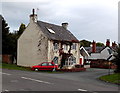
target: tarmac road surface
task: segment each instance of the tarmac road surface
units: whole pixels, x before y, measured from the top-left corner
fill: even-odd
[[[1,76],[2,74],[2,91],[88,91],[88,93],[98,93],[99,91],[118,91],[118,85],[113,84],[102,81],[98,79],[98,77],[104,75],[108,74],[108,69],[100,69],[90,68],[86,70],[88,71],[82,72],[74,72],[56,73],[38,72],[22,71],[18,70],[14,70],[2,69],[2,73],[0,73]],[[113,72],[111,69],[111,73]],[[98,91],[98,92],[94,92],[94,91]],[[110,92],[112,93],[114,92]]]

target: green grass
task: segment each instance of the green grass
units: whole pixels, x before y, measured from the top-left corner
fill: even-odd
[[[117,73],[109,75],[101,76],[99,79],[104,81],[113,83],[118,84],[120,84],[120,73]]]
[[[30,67],[24,67],[18,66],[14,64],[1,63],[0,64],[0,68],[14,70],[19,70],[28,71],[32,71]],[[59,73],[63,73],[64,72],[55,71],[51,72],[53,71],[39,71],[37,72],[50,73],[55,73],[55,74]],[[34,70],[34,72],[35,72],[35,71]]]
[[[11,69],[18,70],[31,71],[31,69],[27,67],[24,67],[18,66],[14,64],[10,64],[2,63],[2,68],[9,69],[13,70]]]

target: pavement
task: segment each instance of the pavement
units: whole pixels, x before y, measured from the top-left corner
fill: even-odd
[[[0,73],[1,76],[2,74],[2,91],[81,91],[91,93],[97,93],[101,91],[113,91],[110,93],[118,92],[118,85],[114,84],[113,84],[99,80],[98,77],[108,74],[108,69],[100,69],[90,68],[83,72],[73,72],[55,73],[38,72],[22,71],[18,70],[14,70],[2,69],[2,73]],[[112,69],[110,73],[113,73]]]

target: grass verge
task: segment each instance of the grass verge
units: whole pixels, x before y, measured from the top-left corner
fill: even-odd
[[[22,70],[27,71],[31,71],[31,68],[29,67],[24,67],[18,66],[14,64],[12,64],[2,63],[2,68],[9,69],[13,70],[11,69],[16,70]]]
[[[14,64],[1,63],[0,64],[0,68],[14,70],[19,70],[28,71],[32,71],[30,67],[26,67],[18,66]],[[56,71],[52,71],[54,72],[50,71],[39,71],[37,72],[50,73],[62,73],[64,72]],[[34,70],[34,72],[35,72],[35,71]]]
[[[115,74],[107,75],[99,77],[99,79],[104,81],[116,84],[120,84],[120,73],[113,73]]]

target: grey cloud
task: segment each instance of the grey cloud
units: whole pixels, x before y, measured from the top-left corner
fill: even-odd
[[[107,7],[103,7],[98,4],[98,6],[96,5],[92,5],[86,6],[77,4],[79,5],[75,6],[62,6],[55,2],[56,1],[51,2],[50,1],[46,2],[38,2],[34,3],[29,2],[25,3],[26,2],[3,3],[2,6],[3,15],[9,24],[11,28],[16,29],[19,27],[20,23],[23,23],[28,24],[29,22],[29,16],[31,12],[31,9],[34,8],[36,9],[39,8],[38,14],[39,20],[41,20],[56,24],[61,25],[62,22],[68,22],[69,24],[69,30],[79,39],[84,39],[100,41],[104,42],[107,38],[109,38],[113,40],[117,40],[117,17],[117,9],[115,10]]]

